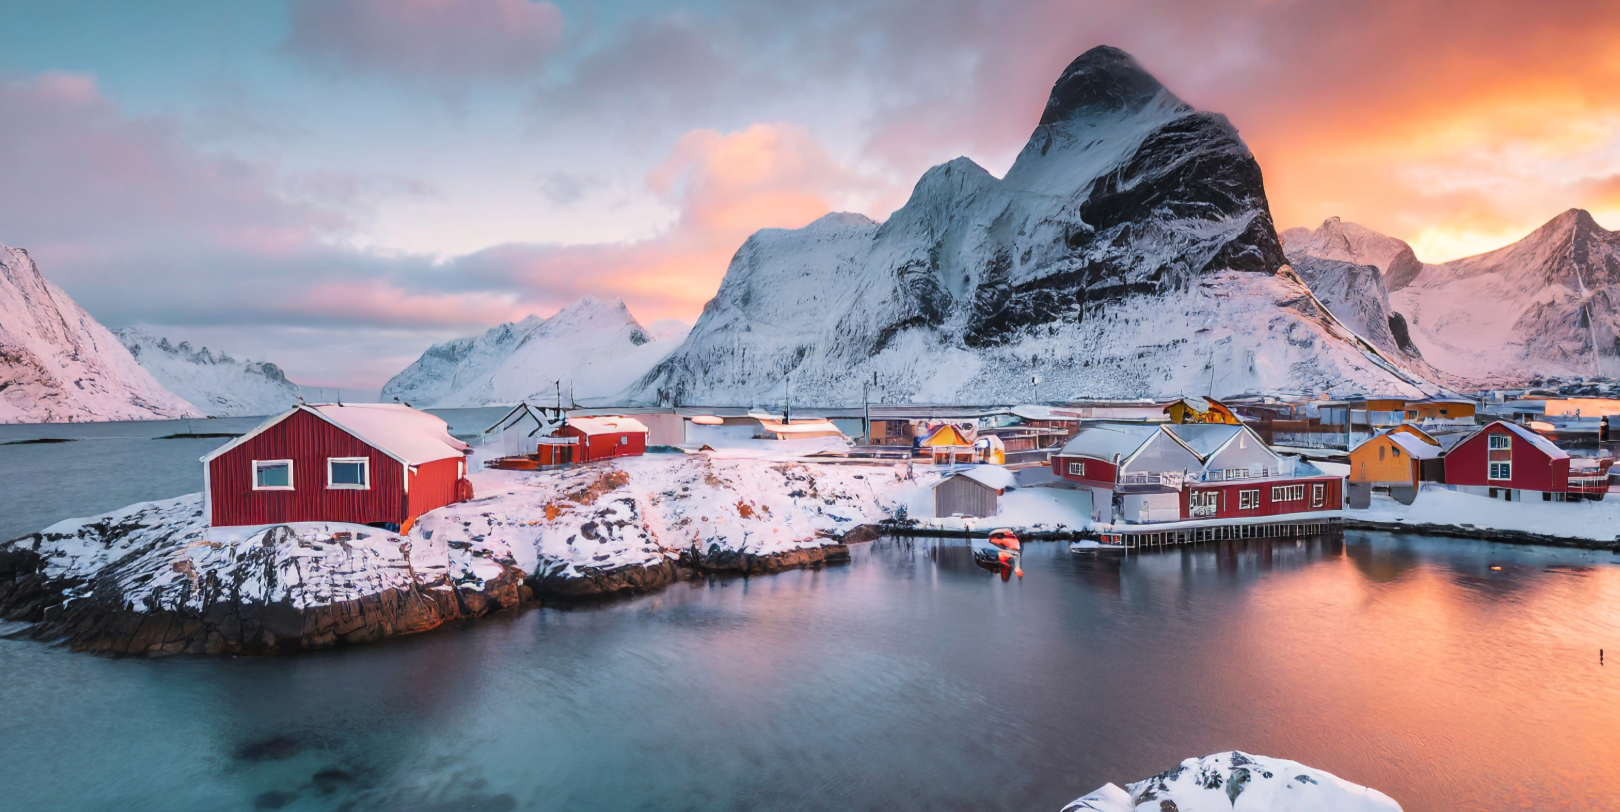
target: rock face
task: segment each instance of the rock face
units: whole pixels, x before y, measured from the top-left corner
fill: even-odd
[[[1064,807],[1064,812],[1272,812],[1399,812],[1401,806],[1384,794],[1294,762],[1233,751],[1199,758],[1190,758],[1170,770],[1122,788],[1110,783]]]
[[[1268,209],[1259,166],[1228,120],[1182,103],[1122,51],[1101,46],[1078,57],[1058,79],[1037,127],[1005,178],[996,178],[964,157],[933,168],[920,179],[906,205],[881,225],[859,215],[831,214],[798,231],[766,230],[754,234],[735,255],[719,290],[682,346],[643,379],[637,399],[686,405],[741,405],[780,401],[791,375],[794,403],[825,405],[859,403],[863,384],[877,376],[877,397],[888,401],[982,403],[1062,398],[1345,389],[1416,392],[1422,381],[1368,354],[1312,306],[1286,264]]]
[[[551,403],[557,396],[556,381],[561,381],[562,395],[586,404],[612,401],[673,349],[685,335],[684,324],[662,321],[656,333],[641,327],[620,299],[601,300],[587,295],[545,320],[534,315],[520,322],[500,324],[481,335],[434,344],[416,362],[387,382],[382,391],[384,401],[396,398],[416,406],[457,407],[515,403],[525,401]]]
[[[57,286],[45,280],[25,250],[0,244],[0,422],[68,422],[110,420],[141,420],[203,416],[191,404],[167,390],[139,365],[119,341]]]
[[[123,328],[113,332],[138,363],[165,387],[211,416],[252,416],[276,414],[286,410],[298,401],[299,390],[275,363],[239,361],[222,352],[215,354],[206,347],[195,349],[187,342],[176,344],[136,328]]]

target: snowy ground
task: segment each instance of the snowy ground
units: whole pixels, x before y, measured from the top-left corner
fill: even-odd
[[[1063,812],[1127,812],[1171,810],[1178,812],[1399,812],[1400,806],[1386,795],[1292,761],[1233,752],[1188,759],[1173,769],[1122,788],[1111,783],[1067,805]]]
[[[918,470],[915,483],[906,500],[907,517],[918,522],[919,526],[955,532],[966,531],[987,531],[1002,527],[1027,532],[1076,532],[1090,527],[1091,497],[1088,491],[1043,487],[1022,487],[1004,492],[998,501],[999,513],[994,517],[976,518],[934,517],[934,496],[932,487],[949,474],[949,470],[924,467]]]
[[[1501,530],[1606,542],[1620,538],[1620,498],[1611,496],[1604,501],[1567,503],[1533,501],[1511,502],[1458,492],[1445,487],[1426,484],[1410,507],[1376,494],[1369,509],[1344,511],[1347,518],[1392,523],[1450,525],[1465,529]]]

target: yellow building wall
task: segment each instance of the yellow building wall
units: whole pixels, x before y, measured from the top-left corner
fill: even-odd
[[[1385,436],[1378,436],[1363,444],[1349,454],[1351,469],[1349,481],[1359,483],[1402,483],[1417,484],[1413,458]]]

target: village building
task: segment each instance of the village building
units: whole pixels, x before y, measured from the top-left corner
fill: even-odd
[[[1410,426],[1402,426],[1388,432],[1374,436],[1350,451],[1349,502],[1352,509],[1369,507],[1372,490],[1379,488],[1387,490],[1392,497],[1404,504],[1412,504],[1423,482],[1444,482],[1443,448],[1437,440]]]
[[[1052,459],[1052,474],[1093,492],[1093,520],[1141,523],[1203,519],[1256,518],[1314,511],[1339,510],[1342,506],[1342,481],[1296,459],[1279,457],[1247,426],[1215,423],[1197,424],[1104,424],[1086,427]]]
[[[1164,407],[1163,412],[1174,424],[1212,423],[1238,425],[1242,422],[1234,412],[1226,406],[1212,398],[1189,396],[1177,400]]]
[[[547,449],[554,449],[552,453],[559,456],[566,454],[567,459],[547,464],[583,463],[618,457],[641,456],[646,452],[649,429],[636,418],[620,416],[607,417],[571,417],[566,419],[552,435],[556,442],[540,446],[543,458]]]
[[[1463,399],[1432,398],[1427,400],[1411,401],[1406,404],[1405,419],[1412,421],[1473,421],[1477,412],[1477,405],[1474,401]]]
[[[1569,491],[1570,461],[1569,455],[1549,440],[1526,427],[1505,420],[1496,420],[1471,433],[1454,445],[1444,456],[1445,482],[1460,491],[1510,501],[1538,500],[1547,501],[1565,501]]]
[[[929,454],[933,462],[938,463],[942,461],[972,462],[974,454],[973,445],[975,433],[953,423],[941,423],[928,428],[925,433],[918,438],[918,448]]]
[[[823,418],[811,418],[809,419],[797,419],[786,422],[770,420],[760,420],[760,432],[756,436],[762,439],[795,440],[835,437],[841,439],[847,439],[846,435],[830,420]]]
[[[494,448],[502,456],[518,456],[532,453],[539,440],[553,430],[555,423],[542,407],[537,407],[525,402],[519,404],[482,432],[484,446]]]
[[[340,522],[376,526],[404,533],[422,513],[472,498],[471,485],[465,480],[467,444],[451,436],[444,420],[400,404],[299,405],[203,457],[205,485],[205,512],[214,526],[253,526],[301,522]]]
[[[999,511],[999,498],[1007,491],[1016,487],[1016,481],[1012,473],[998,466],[974,466],[947,476],[933,487],[934,515],[938,518],[959,517],[982,518],[995,516]]]

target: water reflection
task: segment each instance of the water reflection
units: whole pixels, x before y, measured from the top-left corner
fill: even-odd
[[[227,660],[105,661],[16,640],[0,642],[0,781],[13,808],[555,809],[876,808],[1053,809],[1101,783],[1149,776],[1191,755],[1238,748],[1298,759],[1389,792],[1410,810],[1540,808],[1607,809],[1620,793],[1620,670],[1597,664],[1598,647],[1620,652],[1620,573],[1611,555],[1353,532],[1343,540],[1236,540],[1115,557],[1074,556],[1063,543],[1026,545],[1025,578],[1007,583],[976,565],[964,540],[886,539],[857,547],[848,567],[677,585],[654,596],[578,609],[526,611],[392,643],[297,657]]]

